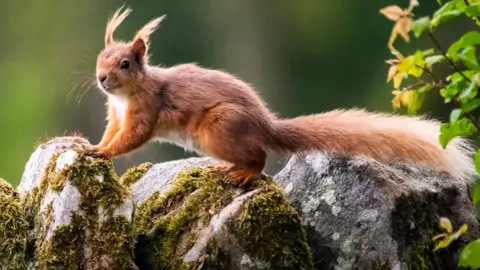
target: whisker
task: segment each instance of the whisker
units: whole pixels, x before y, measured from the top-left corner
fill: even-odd
[[[70,100],[73,93],[77,88],[81,81],[81,79],[78,79],[72,82],[73,87],[72,88],[68,93],[65,98],[66,102],[67,105]]]
[[[94,80],[90,81],[90,82],[87,88],[83,92],[80,96],[79,105],[81,102],[81,101],[86,94],[87,94],[90,89],[96,85],[96,81]]]

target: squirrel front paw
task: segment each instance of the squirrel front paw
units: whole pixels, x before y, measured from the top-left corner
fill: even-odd
[[[95,146],[91,146],[86,148],[85,153],[88,156],[99,158],[106,158],[107,156],[101,147]]]

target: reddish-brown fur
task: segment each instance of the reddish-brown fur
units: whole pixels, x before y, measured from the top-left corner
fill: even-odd
[[[173,142],[188,149],[232,163],[227,176],[231,183],[246,184],[263,172],[268,149],[285,152],[302,153],[315,150],[348,156],[368,156],[380,162],[387,163],[398,161],[420,164],[448,172],[460,179],[465,179],[473,172],[468,143],[463,139],[455,139],[447,149],[442,149],[438,142],[438,123],[420,118],[368,113],[361,110],[342,110],[284,120],[277,118],[249,85],[225,72],[200,67],[194,64],[184,64],[168,68],[149,66],[147,57],[149,35],[155,30],[163,17],[151,21],[137,33],[131,42],[118,42],[113,40],[113,32],[129,13],[129,9],[120,14],[120,8],[108,23],[105,40],[105,49],[100,53],[97,63],[97,78],[104,78],[104,82],[99,82],[99,87],[108,95],[108,124],[101,142],[91,149],[92,154],[113,157],[130,152],[154,138]],[[121,68],[126,61],[130,62],[128,68]]]

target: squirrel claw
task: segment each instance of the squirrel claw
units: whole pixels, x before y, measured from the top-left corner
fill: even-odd
[[[104,158],[106,157],[105,153],[104,153],[98,148],[94,147],[90,147],[86,149],[85,154],[88,156],[96,158]]]

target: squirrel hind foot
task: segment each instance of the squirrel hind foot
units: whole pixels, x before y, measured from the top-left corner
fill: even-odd
[[[261,170],[254,168],[241,168],[236,165],[230,166],[224,164],[220,164],[216,165],[212,165],[207,167],[208,172],[224,174],[224,178],[223,181],[228,184],[236,186],[245,186],[249,184],[249,183],[253,181],[261,178]]]
[[[237,186],[245,186],[249,184],[251,182],[260,178],[261,171],[255,168],[236,169],[230,168],[225,180],[226,180],[227,183]]]

